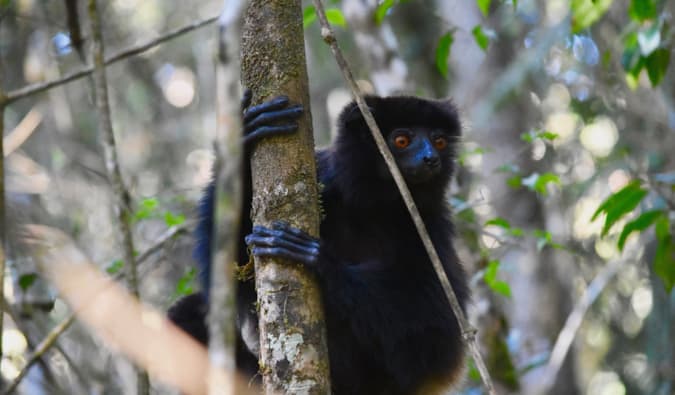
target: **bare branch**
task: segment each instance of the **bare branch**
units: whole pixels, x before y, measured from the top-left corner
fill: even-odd
[[[563,327],[558,336],[554,346],[548,363],[544,370],[541,382],[542,387],[538,393],[547,393],[554,384],[557,375],[564,361],[583,320],[583,318],[590,307],[611,280],[625,264],[626,260],[622,260],[614,261],[604,266],[592,281],[567,318]]]
[[[42,342],[40,343],[29,357],[24,367],[17,376],[3,393],[3,395],[8,395],[14,392],[17,387],[29,370],[29,368],[43,356],[56,342],[59,336],[69,328],[75,320],[75,313],[73,313],[51,330]]]
[[[99,12],[97,6],[97,0],[89,0],[88,6],[92,35],[92,62],[94,66],[93,78],[100,133],[104,152],[107,174],[114,196],[114,210],[116,217],[115,224],[118,235],[121,239],[123,256],[128,276],[127,281],[132,295],[140,300],[139,285],[133,240],[130,225],[132,215],[129,205],[129,193],[124,184],[117,155],[117,148],[111,118],[111,114],[108,99],[108,89],[104,59],[104,46]],[[149,393],[149,378],[146,372],[137,367],[137,394],[144,395]]]
[[[496,394],[492,381],[486,366],[480,354],[476,340],[476,329],[472,327],[466,318],[461,308],[455,293],[448,279],[436,250],[432,242],[410,192],[380,131],[371,112],[365,102],[363,96],[341,51],[338,46],[335,36],[327,20],[321,0],[313,0],[318,18],[322,26],[321,31],[324,41],[328,43],[339,67],[355,98],[357,104],[389,169],[398,188],[420,236],[444,291],[461,328],[463,337],[471,353],[477,368],[480,373],[488,393],[492,395]]]
[[[210,24],[216,21],[219,17],[211,17],[174,30],[153,39],[149,41],[120,51],[106,58],[104,64],[108,66],[146,51],[164,42]],[[50,81],[42,82],[30,85],[8,92],[4,98],[4,101],[6,105],[23,98],[37,94],[58,86],[74,81],[92,74],[94,70],[94,66],[89,65],[79,70],[74,71],[60,78]],[[0,98],[0,103],[3,102]]]

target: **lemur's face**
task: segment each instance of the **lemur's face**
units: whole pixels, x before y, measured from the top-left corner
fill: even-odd
[[[396,128],[387,135],[387,142],[401,172],[408,183],[417,184],[433,181],[438,175],[447,175],[451,169],[453,136],[440,129],[434,129],[423,127],[411,127],[407,128]]]

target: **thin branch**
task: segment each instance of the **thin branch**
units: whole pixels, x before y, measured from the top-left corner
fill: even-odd
[[[114,197],[114,205],[116,232],[121,239],[123,256],[128,276],[128,285],[133,296],[140,299],[138,275],[130,223],[132,216],[129,206],[129,193],[124,184],[117,155],[117,148],[111,118],[111,113],[108,100],[108,88],[104,58],[104,47],[101,22],[96,0],[89,0],[88,7],[92,36],[92,62],[94,66],[93,80],[95,91],[95,98],[98,115],[98,125],[103,147],[108,178],[112,188]],[[137,394],[144,395],[149,394],[149,378],[147,372],[137,367]]]
[[[28,359],[25,365],[18,375],[13,381],[11,385],[2,395],[8,395],[16,388],[25,376],[32,365],[39,360],[43,354],[56,344],[57,339],[74,321],[79,311],[87,307],[87,304],[79,306],[66,318],[53,329],[34,351]],[[186,233],[191,224],[183,224],[183,225],[170,228],[156,240],[154,244],[139,255],[137,259],[137,264],[140,265],[145,262],[148,258],[160,250],[171,240],[179,234]],[[125,272],[119,272],[113,276],[114,281],[122,280],[125,276]],[[92,298],[91,303],[96,298]]]
[[[7,102],[1,87],[0,88],[0,297],[4,296],[5,252],[6,241],[5,224],[5,192],[4,187],[5,183],[4,176],[4,157],[2,153],[4,150],[3,144],[4,128],[4,114]],[[2,314],[0,309],[0,361],[3,357],[3,350],[2,345],[3,341],[4,323],[3,318],[4,314]]]
[[[146,51],[162,43],[215,22],[219,17],[211,17],[174,30],[153,39],[149,41],[120,51],[106,58],[104,64],[108,66],[115,63]],[[92,74],[94,70],[94,66],[88,65],[81,69],[54,80],[32,84],[12,91],[8,92],[4,98],[5,106],[20,99],[43,92],[52,88],[58,86],[74,81]]]
[[[547,393],[554,383],[558,373],[564,361],[583,320],[584,316],[593,303],[611,280],[618,272],[622,268],[626,261],[622,259],[610,263],[603,267],[586,289],[584,293],[567,318],[563,327],[558,336],[554,346],[548,363],[544,370],[542,382],[543,387],[539,393]]]
[[[8,315],[16,327],[23,335],[26,340],[27,345],[30,350],[35,350],[36,346],[30,337],[28,329],[25,327],[24,323],[5,297],[2,297],[2,311]],[[44,372],[46,380],[56,385],[57,384],[50,366],[41,358],[37,361]],[[69,362],[69,358],[65,358]],[[71,367],[75,367],[71,363]],[[66,357],[65,354],[62,355]]]
[[[321,33],[324,40],[330,47],[344,78],[348,84],[359,108],[391,173],[411,216],[448,300],[461,328],[463,337],[473,357],[476,366],[479,371],[488,393],[492,395],[496,394],[492,381],[486,366],[480,354],[476,340],[476,329],[472,327],[466,318],[444,270],[441,261],[426,229],[425,225],[413,200],[412,196],[378,127],[373,116],[364,100],[361,92],[341,51],[338,46],[336,39],[326,17],[323,5],[321,0],[313,0],[318,18],[322,26]]]
[[[208,320],[209,342],[208,347],[212,368],[208,373],[208,394],[237,394],[236,382],[234,376],[236,369],[236,283],[233,262],[237,260],[238,238],[242,200],[242,189],[241,176],[243,160],[241,109],[239,102],[234,99],[240,97],[240,65],[239,58],[242,20],[247,0],[226,0],[218,24],[218,62],[216,70],[216,97],[217,111],[216,116],[217,126],[215,140],[216,160],[214,166],[215,193],[214,200],[214,211],[215,225],[212,230],[211,283],[210,289],[206,290],[209,294],[209,309]]]
[[[28,372],[29,368],[43,356],[56,342],[59,336],[69,328],[75,320],[75,313],[73,313],[55,327],[54,327],[33,352],[28,359],[24,368],[20,371],[18,376],[14,379],[7,389],[3,393],[3,395],[8,395],[14,392],[19,384]]]

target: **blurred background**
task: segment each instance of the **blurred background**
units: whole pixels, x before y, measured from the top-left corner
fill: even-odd
[[[454,0],[332,0],[326,5],[340,44],[364,90],[383,95],[402,93],[438,98],[451,96],[462,112],[464,135],[458,157],[459,171],[447,198],[455,214],[456,244],[472,281],[471,319],[479,329],[479,342],[501,394],[675,394],[675,154],[675,96],[673,0],[632,0],[466,1]],[[12,102],[5,110],[4,147],[8,247],[1,381],[10,382],[20,374],[32,349],[72,311],[40,273],[19,239],[18,224],[44,224],[63,230],[102,272],[118,273],[122,256],[113,226],[112,195],[106,176],[91,82],[88,76]],[[190,229],[200,192],[209,180],[216,123],[215,100],[216,26],[209,23],[107,67],[112,116],[124,180],[129,188],[134,211],[133,232],[137,250],[143,252],[171,229]],[[0,88],[9,95],[28,85],[59,78],[86,66],[90,34],[85,2],[78,2],[80,32],[69,22],[66,1],[0,0]],[[16,391],[23,394],[132,394],[134,376],[130,364],[77,321],[29,371]],[[223,5],[221,1],[113,0],[101,3],[106,54],[114,54],[186,26],[217,16]],[[330,145],[336,116],[351,97],[321,36],[312,5],[303,3],[312,114],[316,146]],[[161,310],[198,287],[191,257],[192,238],[188,232],[169,239],[143,264],[141,299]],[[455,393],[482,394],[477,374],[470,360],[466,381]],[[170,391],[158,383],[153,383],[154,393]]]

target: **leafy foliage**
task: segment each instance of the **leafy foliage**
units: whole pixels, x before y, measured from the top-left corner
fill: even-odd
[[[590,26],[602,17],[609,8],[612,3],[612,0],[571,0],[572,22],[572,31],[576,33]]]
[[[648,191],[642,188],[640,181],[633,181],[620,190],[609,197],[601,204],[592,216],[591,221],[594,221],[603,211],[606,215],[605,222],[602,229],[601,235],[605,236],[614,224],[625,215],[632,211],[641,201],[647,195]]]

